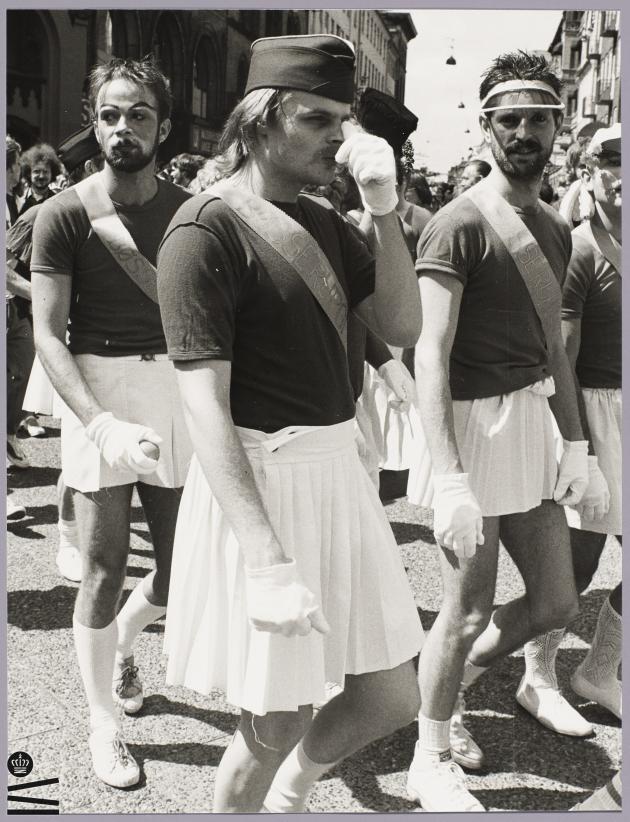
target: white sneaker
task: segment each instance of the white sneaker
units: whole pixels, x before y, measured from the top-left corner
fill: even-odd
[[[452,715],[450,727],[450,745],[452,758],[457,764],[468,769],[477,770],[482,767],[484,759],[483,753],[464,724],[463,719],[465,711],[465,703],[463,693],[460,692]]]
[[[60,574],[67,580],[78,583],[82,580],[82,562],[80,553],[76,547],[69,543],[65,545],[60,545],[56,557],[56,564]]]
[[[120,731],[117,727],[109,725],[91,732],[89,739],[89,745],[92,757],[93,768],[97,776],[108,785],[118,788],[125,788],[137,784],[140,778],[140,772],[139,767],[120,735]]]
[[[465,776],[460,766],[453,761],[449,752],[438,754],[431,754],[419,749],[420,744],[416,743],[413,759],[407,777],[407,791],[411,799],[420,803],[424,811],[431,812],[482,812],[486,810],[481,804],[465,787]]]
[[[31,437],[45,437],[46,431],[44,427],[39,422],[35,415],[29,415],[20,422],[19,427]]]
[[[585,699],[595,702],[608,710],[621,721],[622,715],[622,687],[621,683],[618,679],[614,678],[609,679],[602,683],[596,684],[586,678],[580,665],[576,670],[570,680],[571,688],[576,694]]]
[[[11,467],[22,468],[29,468],[31,465],[25,452],[16,435],[7,435],[7,468]]]
[[[577,737],[585,737],[594,734],[594,728],[579,712],[572,707],[559,690],[551,687],[535,686],[527,682],[524,676],[520,682],[516,694],[516,699],[519,704],[544,726],[557,733]]]
[[[8,524],[21,520],[26,516],[26,511],[24,507],[14,502],[9,495],[6,498],[6,519]]]
[[[114,700],[122,709],[127,714],[135,714],[142,708],[143,702],[143,686],[141,681],[138,676],[138,668],[134,664],[134,656],[129,656],[120,663],[117,658],[115,664],[113,686],[113,694]]]

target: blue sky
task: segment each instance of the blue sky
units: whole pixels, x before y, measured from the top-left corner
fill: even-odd
[[[480,142],[478,120],[478,89],[481,73],[498,54],[520,48],[527,50],[547,50],[561,18],[562,11],[508,10],[405,10],[412,15],[418,34],[408,45],[406,92],[405,104],[420,118],[418,131],[411,137],[416,153],[416,166],[427,165],[432,170],[445,172],[463,156],[467,156],[469,147]],[[445,61],[452,52],[458,65],[448,66]],[[462,101],[466,108],[457,108]]]

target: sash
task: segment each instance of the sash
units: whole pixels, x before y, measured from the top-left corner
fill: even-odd
[[[501,239],[514,262],[526,286],[542,327],[547,344],[559,334],[562,298],[560,286],[549,263],[529,229],[503,197],[491,186],[484,181],[480,181],[464,193],[474,204]]]
[[[227,180],[222,180],[205,190],[204,194],[222,199],[237,215],[240,219],[295,270],[318,303],[336,330],[347,352],[347,329],[348,307],[345,294],[329,261],[313,237],[296,221],[271,203],[251,193],[239,189]]]
[[[604,226],[596,210],[589,223],[591,231],[587,233],[586,238],[604,257],[620,276],[621,274],[621,247],[614,243],[609,233]]]
[[[94,231],[105,247],[123,270],[130,278],[153,302],[158,303],[156,268],[140,253],[131,235],[120,219],[102,181],[100,173],[95,173],[72,187],[84,208]]]

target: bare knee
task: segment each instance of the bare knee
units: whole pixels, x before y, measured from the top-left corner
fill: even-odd
[[[301,706],[297,711],[271,712],[262,716],[255,715],[247,711],[243,711],[241,717],[240,728],[248,746],[258,758],[263,757],[267,759],[272,758],[281,762],[296,745],[304,735],[312,719],[312,706]]]
[[[532,614],[531,618],[534,635],[542,634],[554,629],[563,628],[570,624],[579,615],[579,601],[576,593],[573,591],[560,596],[555,597],[553,601],[546,602],[537,608],[536,612]]]
[[[444,608],[444,616],[448,623],[448,629],[446,641],[450,646],[462,646],[470,648],[474,642],[483,632],[489,623],[492,611],[491,607],[485,607],[475,604],[458,602],[448,605]]]

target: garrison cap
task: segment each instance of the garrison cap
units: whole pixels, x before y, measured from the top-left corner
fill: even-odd
[[[253,42],[251,48],[251,59],[245,95],[258,88],[292,89],[304,91],[344,103],[352,103],[354,99],[354,79],[355,57],[354,48],[350,42],[338,36],[325,34],[300,35],[262,38]]]
[[[605,128],[601,128],[596,131],[588,147],[588,152],[592,154],[600,153],[602,151],[607,151],[621,153],[621,123],[614,123],[611,127]]]
[[[362,93],[359,101],[357,115],[359,123],[369,133],[385,139],[390,145],[397,156],[402,155],[402,147],[410,135],[416,130],[418,123],[418,117],[395,98],[371,87],[366,87]]]
[[[87,160],[92,158],[100,153],[101,148],[96,139],[92,125],[89,125],[73,133],[62,142],[57,149],[57,156],[63,164],[68,172],[72,172],[76,168]]]

